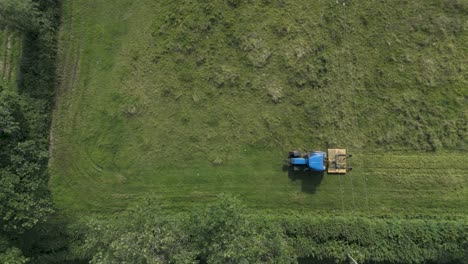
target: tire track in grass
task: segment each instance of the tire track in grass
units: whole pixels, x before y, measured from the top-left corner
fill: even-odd
[[[63,15],[61,19],[61,28],[59,29],[58,36],[57,64],[60,65],[56,70],[57,80],[55,87],[54,105],[52,111],[52,115],[51,128],[49,134],[49,166],[53,163],[52,159],[55,157],[53,154],[55,150],[55,146],[59,144],[58,139],[54,137],[54,131],[56,130],[57,120],[63,119],[58,117],[57,117],[59,105],[73,89],[79,77],[79,72],[81,60],[81,50],[79,45],[80,41],[75,40],[73,34],[75,14],[74,14],[73,1],[68,1],[68,8],[67,16]],[[79,44],[77,45],[70,44],[75,41]],[[66,50],[62,47],[68,47]],[[64,7],[64,12],[67,11]]]
[[[10,40],[11,42],[11,33],[6,28],[5,33],[4,48],[4,52],[2,60],[2,80],[4,80],[6,79],[6,75],[9,71],[10,66],[9,64],[9,60],[11,45]]]

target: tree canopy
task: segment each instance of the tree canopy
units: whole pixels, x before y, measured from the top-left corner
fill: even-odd
[[[40,222],[44,221],[52,211],[50,196],[47,186],[48,175],[46,170],[48,154],[44,149],[43,145],[28,136],[28,125],[23,116],[23,107],[19,96],[12,91],[7,91],[0,86],[0,263],[25,263],[27,259],[22,256],[22,252],[10,243]]]
[[[5,91],[0,91],[0,142],[1,140],[0,150],[0,228],[6,232],[22,233],[31,228],[38,222],[45,219],[46,215],[51,212],[51,205],[50,198],[48,194],[47,183],[48,178],[45,169],[48,155],[36,141],[27,138],[24,132],[26,129],[21,116],[21,112],[20,103],[17,96],[13,93]]]
[[[130,217],[121,222],[112,224],[94,220],[89,223],[83,248],[94,264],[127,263],[267,263],[296,263],[296,257],[280,227],[271,223],[261,223],[251,220],[245,212],[243,206],[238,199],[230,196],[220,196],[217,202],[205,208],[196,210],[189,215],[180,215],[170,218],[158,216],[162,213],[152,202],[148,202],[130,213]]]
[[[30,0],[0,0],[0,28],[7,28],[16,31],[23,32],[28,31],[32,31],[37,29],[39,25],[39,12],[36,3]]]

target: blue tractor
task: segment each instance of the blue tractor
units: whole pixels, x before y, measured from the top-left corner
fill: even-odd
[[[348,166],[347,159],[351,157],[351,155],[346,154],[346,149],[328,149],[328,152],[320,151],[308,151],[304,152],[295,150],[289,152],[288,161],[289,164],[295,171],[304,170],[302,171],[309,170],[317,172],[325,172],[339,174],[344,174],[352,169],[352,168]]]

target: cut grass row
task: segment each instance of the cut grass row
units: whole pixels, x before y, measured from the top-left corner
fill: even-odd
[[[235,156],[232,161],[215,168],[210,162],[187,162],[183,164],[171,163],[168,159],[161,166],[148,164],[133,175],[128,175],[123,172],[98,167],[90,161],[75,160],[79,165],[72,164],[64,175],[70,175],[55,180],[57,201],[70,211],[112,212],[118,208],[122,208],[151,196],[162,203],[163,207],[173,211],[188,210],[192,207],[211,201],[222,192],[236,194],[252,208],[282,211],[292,209],[321,212],[350,213],[359,213],[381,215],[393,214],[408,215],[440,214],[445,215],[463,215],[467,209],[465,198],[468,194],[466,190],[467,182],[464,164],[465,156],[461,154],[432,155],[428,154],[397,155],[381,154],[366,155],[360,154],[353,156],[354,170],[346,176],[330,175],[310,175],[310,173],[294,173],[283,170],[281,151],[271,151],[277,155],[261,151],[248,151]]]

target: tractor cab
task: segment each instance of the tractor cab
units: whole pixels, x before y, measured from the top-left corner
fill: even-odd
[[[291,151],[289,157],[289,162],[296,170],[301,168],[304,169],[308,169],[319,172],[322,172],[326,170],[326,152],[316,151],[306,152],[304,153],[300,151]]]

